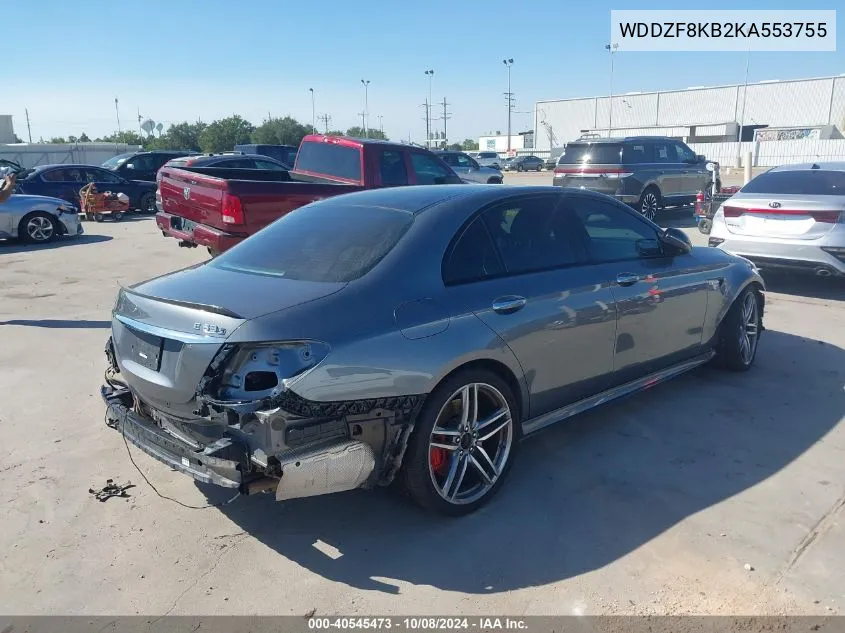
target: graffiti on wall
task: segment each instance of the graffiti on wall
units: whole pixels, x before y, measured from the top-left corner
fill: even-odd
[[[794,128],[792,129],[759,129],[755,131],[755,140],[760,141],[805,140],[803,139],[816,140],[820,139],[820,132],[819,128]]]

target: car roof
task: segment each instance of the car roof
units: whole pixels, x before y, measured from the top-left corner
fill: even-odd
[[[56,168],[76,169],[93,168],[109,171],[108,169],[100,165],[84,164],[69,164],[62,163],[58,164],[52,164],[38,165],[33,167],[32,170],[38,172]]]
[[[474,202],[479,206],[487,203],[506,199],[511,196],[536,194],[569,195],[573,194],[606,198],[606,195],[586,190],[538,185],[531,186],[513,185],[453,184],[455,185],[418,185],[364,190],[326,199],[316,204],[349,204],[374,206],[401,211],[417,215],[444,202],[461,199],[462,203],[469,203],[469,207],[475,207]]]
[[[412,148],[427,149],[420,146],[405,143],[389,141],[378,139],[362,138],[342,136],[336,136],[320,134],[310,134],[303,138],[303,142],[320,142],[326,139],[338,139],[349,144],[366,145],[378,145],[390,147],[404,148],[408,147]]]
[[[782,165],[774,167],[768,171],[772,172],[794,171],[815,170],[840,171],[845,171],[845,161],[820,161],[818,162],[802,163]]]
[[[677,140],[666,136],[639,135],[635,136],[615,137],[589,138],[580,138],[567,144],[614,144],[626,142],[656,140],[669,141],[673,141]]]

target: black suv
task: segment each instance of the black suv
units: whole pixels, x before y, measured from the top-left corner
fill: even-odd
[[[694,203],[697,192],[708,190],[713,175],[706,168],[707,161],[704,156],[695,154],[685,143],[668,137],[639,136],[633,137],[580,140],[568,143],[555,168],[553,185],[588,189],[607,194],[633,206],[652,221],[662,207]]]
[[[137,180],[155,182],[158,170],[171,159],[198,154],[198,152],[186,150],[156,150],[126,153],[116,156],[104,162],[101,166],[108,169],[129,180]]]

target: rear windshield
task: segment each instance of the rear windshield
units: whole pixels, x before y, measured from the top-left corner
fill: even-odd
[[[582,143],[572,143],[567,145],[564,152],[560,158],[559,164],[581,164],[585,163],[594,164],[617,164],[621,163],[621,154],[622,148],[621,144],[601,143],[592,144]]]
[[[768,172],[760,175],[753,179],[741,189],[741,193],[770,194],[825,195],[845,196],[845,172],[840,171],[818,170],[812,169],[810,170],[782,171]]]
[[[361,160],[359,148],[332,143],[314,142],[308,142],[302,144],[297,155],[296,170],[331,177],[357,181],[361,181]]]
[[[348,282],[359,278],[369,271],[390,252],[413,222],[413,215],[407,212],[380,207],[364,206],[333,200],[308,205],[286,215],[229,251],[212,260],[209,265],[229,270],[277,276],[295,280],[318,282]],[[326,226],[332,227],[332,231],[324,231]]]
[[[485,159],[490,158],[498,158],[498,154],[494,152],[481,152],[476,156],[479,158]]]

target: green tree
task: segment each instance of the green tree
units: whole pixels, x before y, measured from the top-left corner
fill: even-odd
[[[233,150],[234,145],[250,143],[250,136],[254,129],[253,125],[238,115],[233,116],[211,122],[199,135],[200,147],[205,153],[213,153]]]
[[[168,129],[158,140],[157,146],[161,149],[190,150],[198,151],[201,149],[200,140],[200,136],[208,125],[198,120],[196,123],[192,123],[184,122],[172,125]]]
[[[67,142],[65,138],[63,137],[52,137],[49,142],[51,144],[66,144]]]
[[[84,131],[80,137],[79,136],[78,142],[83,143],[90,143],[91,139],[89,138],[85,132]]]
[[[457,143],[453,143],[448,146],[449,151],[463,151],[463,148],[461,144]]]
[[[146,139],[135,132],[131,131],[122,131],[122,132],[110,135],[97,140],[100,142],[111,143],[123,143],[131,145],[143,145]]]
[[[328,137],[329,136],[343,136],[345,135],[343,131],[339,130],[331,130],[327,132]]]
[[[460,148],[465,151],[477,151],[479,148],[478,142],[472,139],[467,138],[461,143]]]
[[[265,144],[288,145],[298,146],[304,136],[311,132],[310,126],[304,125],[291,117],[287,116],[282,118],[272,118],[265,122],[254,130],[251,136],[253,142],[259,144]]]
[[[384,133],[377,129],[369,128],[366,132],[361,126],[354,126],[347,129],[345,136],[356,138],[367,138],[385,140],[389,140]]]

